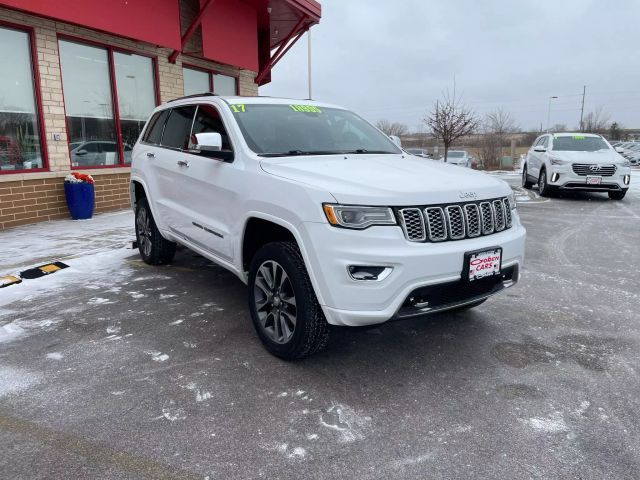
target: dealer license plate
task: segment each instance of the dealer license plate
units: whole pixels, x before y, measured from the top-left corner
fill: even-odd
[[[602,177],[600,176],[586,176],[586,183],[589,185],[598,185],[602,183]]]
[[[472,281],[486,277],[500,274],[502,250],[501,247],[489,250],[469,253],[467,254],[468,260],[467,264],[468,270],[468,280]]]

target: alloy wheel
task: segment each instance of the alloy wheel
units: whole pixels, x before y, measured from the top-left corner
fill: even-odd
[[[137,230],[138,236],[139,248],[145,257],[150,257],[152,248],[151,233],[151,228],[150,219],[148,214],[145,208],[140,208],[137,216],[136,223]]]
[[[296,299],[291,281],[285,270],[277,261],[267,260],[260,265],[255,278],[254,289],[254,301],[261,327],[270,339],[279,344],[287,343],[293,335],[296,327],[297,311]]]

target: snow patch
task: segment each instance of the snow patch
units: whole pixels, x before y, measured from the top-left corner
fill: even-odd
[[[182,420],[186,418],[186,416],[183,409],[172,407],[167,408],[163,408],[162,413],[162,417],[172,422],[179,420]]]
[[[169,359],[169,355],[156,351],[147,351],[143,352],[151,356],[153,361],[163,362]]]
[[[115,302],[111,302],[109,299],[98,297],[93,297],[87,301],[87,304],[91,305],[95,305],[110,304]]]
[[[535,417],[524,420],[520,420],[530,427],[536,430],[548,433],[556,433],[568,431],[569,429],[564,420],[562,412],[554,412],[550,417]]]
[[[40,377],[24,369],[9,367],[0,367],[0,397],[21,392],[36,384],[40,381]]]
[[[183,319],[179,319],[169,323],[169,325],[176,326],[174,325],[178,325],[182,323],[183,323],[184,320]]]
[[[46,354],[46,358],[54,360],[60,360],[64,357],[63,356],[60,352],[53,352]]]
[[[26,334],[25,330],[14,322],[3,325],[0,329],[0,343],[12,341]]]
[[[370,427],[371,417],[363,415],[347,405],[334,404],[321,414],[319,420],[321,425],[338,433],[340,443],[349,443],[365,439],[365,433]]]

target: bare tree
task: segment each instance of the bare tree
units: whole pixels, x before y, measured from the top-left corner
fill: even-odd
[[[569,130],[566,124],[555,124],[550,128],[550,132],[556,133],[561,132],[565,132]]]
[[[624,126],[617,122],[612,122],[609,128],[608,134],[609,136],[609,140],[625,140],[624,127]]]
[[[493,112],[486,115],[485,124],[488,130],[498,135],[503,135],[517,132],[519,129],[516,124],[510,113],[504,111],[503,107],[499,107]]]
[[[486,115],[482,125],[483,134],[480,139],[479,152],[480,157],[485,167],[493,167],[498,165],[499,157],[503,156],[508,143],[510,135],[519,131],[519,129],[510,114],[501,107]]]
[[[583,131],[587,133],[596,133],[601,134],[606,133],[609,123],[610,115],[606,112],[602,106],[595,109],[595,111],[591,112],[584,116],[583,123]]]
[[[376,124],[377,128],[387,135],[394,135],[400,137],[406,135],[409,131],[407,125],[397,122],[392,123],[387,120],[379,120]]]
[[[440,139],[444,145],[444,156],[445,162],[447,161],[448,153],[450,147],[455,140],[464,136],[472,134],[478,127],[480,122],[473,111],[464,105],[455,97],[455,89],[452,97],[446,92],[442,101],[437,101],[432,112],[423,121],[429,128],[436,139]]]

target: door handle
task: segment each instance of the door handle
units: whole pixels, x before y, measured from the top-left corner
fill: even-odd
[[[151,152],[149,152],[146,154],[148,158],[155,158],[155,154]]]
[[[189,167],[189,162],[187,161],[182,160],[178,160],[176,164],[182,167]]]

